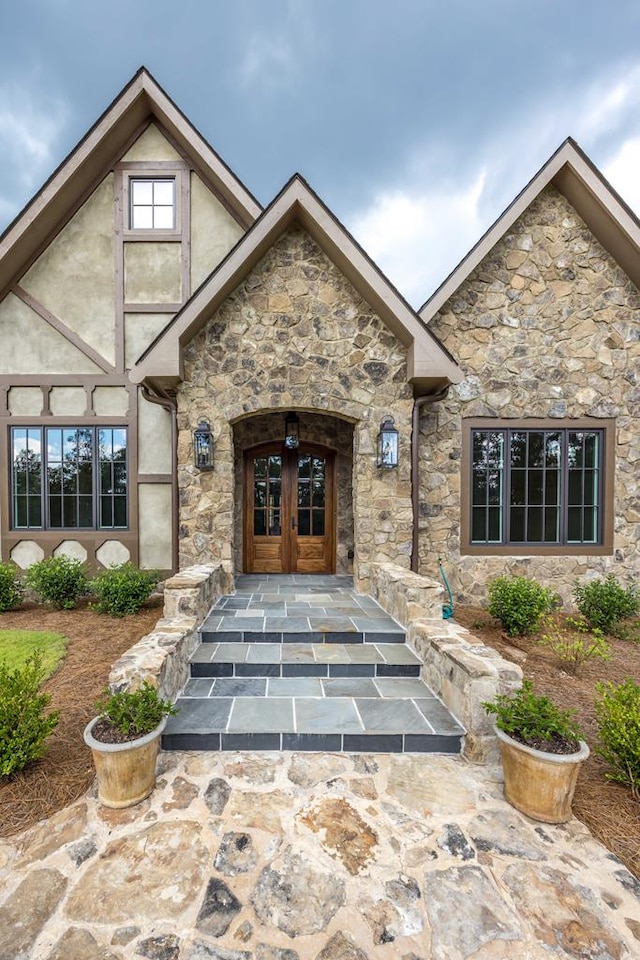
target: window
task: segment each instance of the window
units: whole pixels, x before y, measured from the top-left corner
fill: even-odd
[[[502,552],[531,552],[531,547],[557,553],[569,551],[578,552],[602,547],[610,539],[609,522],[605,493],[604,463],[608,437],[606,427],[585,427],[581,421],[560,428],[552,421],[542,426],[490,424],[485,421],[482,425],[472,425],[468,435],[468,461],[470,465],[470,486],[463,542],[475,552],[486,552],[490,548],[503,548]]]
[[[130,210],[130,228],[145,230],[173,230],[175,226],[175,178],[149,179],[131,178],[129,182]]]
[[[127,527],[127,430],[123,427],[54,427],[15,427],[11,429],[12,485],[12,525],[14,529],[121,529]]]

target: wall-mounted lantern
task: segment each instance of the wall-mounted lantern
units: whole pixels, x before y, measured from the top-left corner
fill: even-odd
[[[198,470],[205,471],[213,469],[213,440],[209,423],[202,419],[194,431],[194,465]]]
[[[378,448],[378,453],[377,466],[381,468],[394,468],[398,466],[398,440],[399,436],[398,431],[395,427],[393,417],[387,416],[381,423],[377,440]]]
[[[294,412],[289,412],[285,419],[285,438],[284,443],[286,448],[291,449],[297,449],[299,445],[299,420],[297,416]]]

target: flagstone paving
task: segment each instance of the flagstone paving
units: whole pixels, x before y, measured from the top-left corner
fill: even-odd
[[[126,811],[110,811],[98,805],[95,792],[11,841],[0,841],[0,960],[326,960],[632,960],[640,955],[640,884],[576,819],[561,827],[533,823],[504,803],[499,768],[473,766],[460,757],[415,754],[177,753],[160,754],[158,787],[150,799]]]
[[[421,660],[406,644],[406,631],[369,596],[356,593],[351,576],[249,574],[236,576],[234,593],[221,597],[200,627],[201,642],[190,659],[190,678],[177,701],[179,713],[169,719],[162,740],[164,750],[255,750],[364,751],[460,753],[464,729],[420,678]]]

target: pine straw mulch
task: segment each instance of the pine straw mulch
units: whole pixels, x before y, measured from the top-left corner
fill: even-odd
[[[595,754],[597,728],[594,705],[596,697],[595,684],[600,681],[621,682],[629,677],[640,681],[640,643],[609,638],[613,656],[610,661],[594,660],[584,665],[578,678],[564,671],[552,651],[536,642],[536,634],[522,638],[507,637],[498,621],[493,620],[485,609],[469,606],[455,606],[455,621],[469,629],[474,637],[494,648],[507,659],[518,663],[525,676],[534,682],[536,692],[549,696],[562,707],[573,709],[591,749],[591,755],[581,768],[572,811],[609,850],[617,856],[634,875],[640,879],[640,803],[628,789],[605,779],[606,763]]]
[[[8,837],[51,815],[77,799],[90,787],[94,777],[91,755],[83,740],[83,729],[95,714],[95,703],[105,688],[111,667],[120,655],[151,630],[162,613],[162,597],[152,597],[138,614],[120,619],[97,613],[83,606],[71,611],[58,611],[34,604],[25,604],[15,610],[0,614],[0,629],[20,629],[49,631],[65,635],[69,641],[64,660],[44,686],[52,697],[51,708],[60,710],[59,723],[49,740],[49,748],[44,757],[13,777],[0,779],[0,837]]]

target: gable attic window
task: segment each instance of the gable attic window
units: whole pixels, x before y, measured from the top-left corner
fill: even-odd
[[[11,432],[12,481],[11,516],[13,529],[126,529],[128,522],[127,486],[127,430],[123,427],[12,427]]]
[[[609,492],[613,463],[614,428],[611,422],[551,421],[542,422],[482,422],[467,426],[465,433],[465,470],[468,479],[464,507],[462,553],[532,554],[609,553],[612,549],[612,497]]]
[[[174,230],[176,225],[175,178],[131,178],[129,182],[130,212],[130,230]]]

